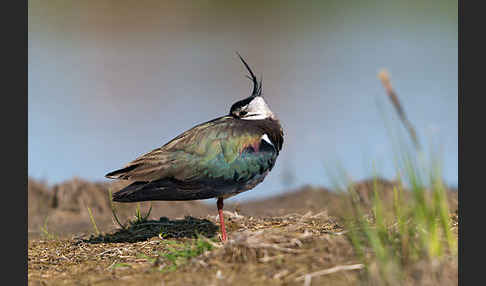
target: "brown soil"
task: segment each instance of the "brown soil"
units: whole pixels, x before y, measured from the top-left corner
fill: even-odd
[[[348,270],[304,278],[307,274],[341,265],[354,265],[359,263],[340,223],[340,217],[343,213],[343,196],[323,188],[306,187],[280,196],[259,201],[225,205],[225,215],[230,241],[224,245],[218,241],[219,226],[214,206],[198,202],[153,202],[149,220],[140,225],[133,225],[129,232],[124,231],[114,222],[108,194],[108,187],[116,191],[122,187],[124,183],[92,183],[77,179],[49,188],[44,183],[29,179],[29,201],[28,224],[29,230],[28,261],[28,277],[30,285],[154,285],[304,285],[310,278],[312,285],[356,285],[364,283],[363,270]],[[457,285],[457,258],[447,262],[415,266],[417,274],[404,283],[408,285]],[[163,255],[173,250],[173,244],[182,246],[194,245],[196,232],[209,238],[213,249],[191,258],[172,269],[171,264]],[[116,204],[117,214],[122,223],[134,219],[136,204]],[[371,197],[370,180],[356,184],[360,199],[365,206]],[[380,185],[386,199],[394,183],[381,179]],[[457,192],[450,192],[450,205],[452,210],[457,210]],[[95,222],[101,234],[96,237],[87,207],[92,211]],[[141,203],[142,215],[148,211],[150,203]],[[157,235],[162,228],[164,237]]]

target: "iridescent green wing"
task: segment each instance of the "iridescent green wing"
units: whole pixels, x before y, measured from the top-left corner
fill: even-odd
[[[243,122],[232,120],[223,124],[214,125],[210,128],[206,128],[192,139],[186,142],[179,142],[174,153],[175,163],[171,175],[176,179],[182,181],[189,181],[193,182],[198,181],[216,184],[234,183],[249,180],[255,176],[260,175],[272,168],[279,151],[271,144],[262,142],[262,136],[264,136],[264,130],[257,128],[250,128],[241,124]]]
[[[253,122],[238,120],[225,116],[199,125],[183,133],[165,145],[136,159],[125,167],[117,178],[130,179],[140,181],[153,181],[167,178],[183,182],[190,182],[196,185],[199,182],[203,183],[223,184],[247,180],[272,168],[282,144],[282,137],[280,124],[273,126],[269,123]],[[263,142],[261,137],[267,133],[270,143]]]

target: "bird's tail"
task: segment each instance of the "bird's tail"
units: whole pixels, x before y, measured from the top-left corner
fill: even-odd
[[[113,194],[112,199],[113,201],[118,202],[136,202],[145,201],[149,200],[143,190],[140,190],[148,183],[146,182],[135,182],[117,192]]]
[[[130,174],[130,171],[132,171],[138,167],[140,165],[138,164],[133,164],[135,165],[130,165],[121,169],[116,170],[109,173],[105,175],[106,178],[115,179],[128,179]]]
[[[141,181],[137,181],[131,184],[119,191],[113,194],[112,200],[116,202],[130,202],[153,201],[175,201],[196,200],[207,199],[221,196],[225,193],[208,186],[196,186],[182,185],[171,180],[165,179],[151,182]]]

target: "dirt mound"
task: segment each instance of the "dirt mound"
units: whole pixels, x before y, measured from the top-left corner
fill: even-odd
[[[276,197],[257,201],[225,205],[225,217],[229,238],[228,243],[223,244],[218,241],[219,227],[215,207],[197,201],[179,202],[148,202],[140,204],[142,216],[147,213],[149,206],[154,206],[149,217],[135,219],[136,203],[114,203],[119,218],[126,228],[120,228],[114,221],[108,191],[121,189],[127,183],[92,183],[78,179],[74,179],[51,187],[42,182],[29,179],[29,221],[28,270],[29,285],[93,284],[102,285],[195,285],[357,285],[365,281],[364,269],[348,240],[341,220],[347,195],[322,188],[307,186]],[[453,257],[439,264],[429,263],[413,265],[413,269],[408,269],[403,285],[457,285],[457,259]],[[373,180],[365,180],[354,184],[360,202],[365,208],[371,203],[373,192]],[[376,180],[383,203],[390,205],[393,199],[393,186],[397,183],[385,180]],[[457,230],[457,190],[449,193],[453,229]],[[100,233],[96,235],[88,211],[88,207],[92,212]],[[42,236],[41,228],[47,225],[48,231]],[[368,281],[368,285],[379,285],[373,281]]]
[[[29,256],[28,271],[29,285],[64,285],[68,284],[91,285],[290,285],[380,285],[379,281],[366,280],[364,265],[360,263],[349,240],[345,236],[345,230],[323,211],[319,213],[291,214],[279,217],[258,218],[225,211],[229,228],[229,241],[223,245],[217,238],[190,238],[183,236],[169,239],[154,233],[150,238],[134,241],[99,241],[99,237],[88,239],[56,239],[30,240],[28,247]],[[425,261],[413,266],[402,285],[457,285],[457,259],[452,257],[439,263],[432,263]],[[171,230],[186,230],[185,225],[194,225],[205,228],[208,223],[215,227],[219,220],[209,215],[206,219],[197,221],[189,217],[181,221],[173,220],[150,221],[150,229],[158,225],[163,228],[170,224]],[[143,226],[142,222],[137,227],[130,229],[135,236]]]
[[[63,236],[63,235],[87,233],[94,231],[90,218],[88,207],[91,211],[98,228],[104,230],[109,230],[117,227],[113,220],[112,208],[110,203],[109,194],[110,188],[114,193],[128,184],[124,182],[104,183],[93,183],[76,178],[50,187],[44,183],[33,179],[28,180],[28,220],[29,238],[37,237],[42,234],[46,227],[48,232]],[[214,208],[196,201],[189,201],[185,202],[140,202],[141,213],[147,213],[151,205],[152,207],[151,217],[164,217],[204,216],[215,212]],[[134,216],[138,203],[113,203],[117,214],[121,221],[126,221]]]
[[[28,180],[28,220],[29,238],[36,237],[43,233],[42,229],[46,227],[49,232],[61,235],[92,233],[93,229],[88,209],[90,209],[98,228],[102,231],[108,231],[119,227],[114,221],[109,196],[109,189],[115,192],[128,184],[127,182],[93,183],[77,178],[49,187],[45,183],[32,179]],[[321,212],[325,210],[330,216],[339,217],[343,215],[344,195],[321,187],[305,186],[278,196],[256,201],[252,201],[241,203],[225,203],[225,210],[239,213],[246,216],[267,217],[287,215],[291,213],[304,214],[308,212]],[[161,201],[157,202],[140,202],[141,213],[147,213],[151,205],[152,207],[151,218],[167,217],[172,218],[183,218],[187,216],[199,217],[216,216],[217,212],[215,206],[206,204],[199,201],[188,201],[168,202]],[[370,179],[354,183],[354,187],[363,205],[369,207],[373,196],[374,181]],[[391,204],[393,197],[393,188],[398,183],[379,178],[376,182],[382,198],[386,204]],[[118,217],[123,223],[134,217],[137,203],[114,203]],[[457,191],[451,191],[449,203],[451,210],[457,209]]]
[[[87,240],[29,240],[29,259],[28,270],[29,284],[40,285],[48,281],[53,285],[67,284],[136,285],[195,285],[247,285],[302,285],[304,275],[341,264],[357,263],[350,244],[341,233],[342,229],[338,226],[324,213],[300,215],[296,214],[271,218],[259,218],[232,213],[226,211],[230,233],[228,243],[223,244],[216,239],[203,238],[199,239],[183,237],[168,239],[156,235],[146,240],[134,242],[100,242],[95,239]],[[315,283],[330,283],[334,285],[345,285],[350,281],[357,281],[356,273],[351,272],[336,276],[315,276],[311,281]],[[193,218],[186,218],[184,224],[193,224],[206,225],[207,221],[194,222]],[[215,225],[218,220],[208,215],[208,220]],[[178,222],[163,220],[160,225]]]

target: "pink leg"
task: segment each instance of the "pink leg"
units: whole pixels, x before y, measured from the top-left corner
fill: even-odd
[[[217,202],[217,206],[219,215],[221,231],[221,239],[224,243],[227,239],[227,236],[225,228],[223,213],[223,206],[224,206],[223,202],[223,198],[218,198]]]

